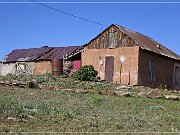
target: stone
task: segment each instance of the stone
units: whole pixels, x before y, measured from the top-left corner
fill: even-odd
[[[75,89],[75,93],[78,93],[81,94],[79,93],[84,94],[88,93],[88,91],[83,89]]]
[[[146,97],[146,93],[145,92],[141,92],[136,95],[139,97],[141,97],[145,98]]]
[[[114,91],[114,94],[118,96],[124,96],[128,97],[131,96],[131,92],[125,91]]]
[[[24,108],[25,111],[34,112],[34,113],[39,112],[37,111],[39,110],[35,109]]]
[[[178,90],[173,90],[174,93],[178,93]]]
[[[31,119],[35,119],[37,118],[31,115],[27,115],[28,118]]]
[[[176,100],[180,100],[180,97],[175,95],[164,95],[165,99]]]
[[[25,88],[25,85],[19,85],[20,88]]]
[[[6,83],[4,81],[0,81],[0,84],[4,85]]]
[[[154,99],[163,98],[163,97],[160,92],[151,90],[151,91],[146,94],[146,97]]]
[[[35,81],[30,81],[28,82],[27,83],[29,88],[35,89],[40,87],[39,86],[37,82]]]
[[[123,85],[116,87],[117,90],[127,90],[131,88],[131,86]]]
[[[11,86],[12,86],[12,82],[8,81],[5,81],[5,84]]]
[[[6,119],[11,120],[17,120],[17,118],[9,117]]]
[[[98,92],[99,94],[104,95],[110,95],[110,96],[114,95],[114,91],[112,90],[102,90]]]
[[[75,92],[75,90],[71,89],[62,89],[62,91],[73,92]]]
[[[98,90],[89,89],[89,93],[96,94],[100,93],[99,92]]]

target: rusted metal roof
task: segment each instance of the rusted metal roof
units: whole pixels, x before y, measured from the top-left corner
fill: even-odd
[[[62,59],[64,57],[69,57],[67,56],[72,55],[78,53],[82,48],[82,46],[77,46],[61,47],[50,47],[44,46],[46,47],[38,48],[21,49],[19,49],[13,50],[10,54],[9,53],[3,61],[3,62],[7,62],[30,61],[47,60],[58,59]]]
[[[98,35],[94,38],[87,44],[84,45],[84,47],[86,46],[96,39],[103,33],[108,29],[113,26],[117,26],[116,27],[130,38],[134,40],[136,46],[138,46],[143,49],[146,50],[156,53],[157,53],[164,56],[178,60],[180,60],[180,56],[164,46],[164,45],[161,44],[151,38],[146,36],[142,34],[126,28],[118,25],[117,24],[113,24],[111,25]]]
[[[134,40],[137,46],[140,46],[142,49],[154,52],[162,55],[168,57],[175,59],[176,59],[180,60],[180,56],[164,46],[164,45],[161,44],[151,38],[148,37],[142,34],[131,30],[121,26],[117,25],[114,26],[116,26],[125,34],[130,38]]]

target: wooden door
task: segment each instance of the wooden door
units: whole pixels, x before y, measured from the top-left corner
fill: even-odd
[[[114,57],[112,56],[109,56],[105,57],[105,81],[109,82],[113,82],[114,70]]]

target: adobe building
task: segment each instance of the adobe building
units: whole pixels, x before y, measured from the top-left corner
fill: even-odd
[[[57,74],[56,72],[61,75],[63,71],[63,68],[67,68],[68,65],[73,66],[73,69],[76,70],[80,67],[81,55],[80,53],[82,49],[82,46],[78,46],[60,47],[52,47],[44,46],[40,48],[19,49],[14,50],[9,54],[5,57],[3,61],[1,61],[1,67],[0,74],[4,76],[8,74],[8,73],[15,74],[21,74],[21,73],[25,74],[42,75],[40,74],[52,73]]]
[[[144,35],[134,31],[128,29],[118,25],[113,24],[110,26],[84,46],[84,48],[81,54],[82,66],[87,65],[92,65],[98,71],[100,79],[110,82],[127,84],[152,87],[153,88],[163,86],[163,88],[172,89],[180,89],[180,56],[176,54],[161,44],[150,38]]]

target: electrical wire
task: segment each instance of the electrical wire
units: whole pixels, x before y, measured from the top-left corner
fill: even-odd
[[[107,25],[102,24],[102,23],[90,20],[76,15],[63,11],[55,8],[42,3],[34,0],[30,0],[30,1],[38,4],[42,6],[50,9],[60,13],[63,14],[76,18],[87,22],[101,26],[100,33],[105,25],[106,26]]]
[[[101,23],[87,19],[79,16],[73,15],[75,14],[71,14],[67,12],[65,12],[63,11],[52,7],[42,3],[34,0],[29,0],[31,1],[45,7],[60,13],[62,14],[66,14],[65,15],[73,17],[87,22],[98,25],[102,28],[100,28],[100,33],[101,33],[105,25]],[[98,50],[99,54],[99,58],[103,57],[102,56],[101,51],[101,46]],[[103,65],[100,65],[99,69],[99,73],[100,73],[101,67]]]

